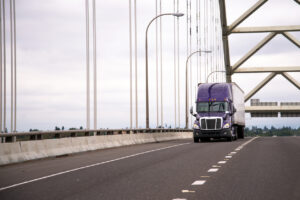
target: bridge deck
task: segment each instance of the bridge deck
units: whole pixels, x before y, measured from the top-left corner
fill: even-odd
[[[0,199],[117,199],[226,199],[300,199],[300,175],[299,171],[300,159],[300,137],[273,137],[265,138],[261,137],[253,140],[249,138],[232,142],[215,142],[194,144],[191,140],[181,140],[132,146],[98,151],[53,159],[47,159],[2,167],[0,167]],[[5,189],[6,185],[13,187]]]

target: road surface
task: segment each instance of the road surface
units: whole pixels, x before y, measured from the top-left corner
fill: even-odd
[[[141,200],[151,200],[160,199],[164,200],[183,199],[211,200],[216,199],[228,200],[239,199],[247,200],[262,199],[266,200],[271,199],[290,199],[300,200],[300,137],[259,137],[257,138],[249,138],[232,142],[218,141],[206,143],[194,143],[190,140],[180,140],[123,147],[96,151],[61,157],[28,162],[0,167],[0,199],[35,199],[39,200],[48,199],[66,199]]]

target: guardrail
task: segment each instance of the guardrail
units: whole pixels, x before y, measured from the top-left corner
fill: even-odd
[[[91,129],[87,130],[87,129],[68,130],[48,131],[34,131],[28,132],[6,133],[1,133],[0,136],[1,140],[0,141],[2,143],[8,143],[22,141],[38,140],[49,139],[55,139],[69,137],[95,136],[108,135],[128,134],[147,133],[181,132],[190,132],[193,130],[189,129],[168,129],[158,128],[156,129],[99,129],[95,130]]]

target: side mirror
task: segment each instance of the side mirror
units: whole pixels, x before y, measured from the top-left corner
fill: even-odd
[[[193,106],[191,106],[190,109],[190,114],[194,116],[195,118],[197,115],[193,113]]]
[[[229,111],[225,111],[225,115],[226,114],[230,116],[232,116],[234,114]]]
[[[190,114],[193,115],[193,106],[191,106],[190,109]]]

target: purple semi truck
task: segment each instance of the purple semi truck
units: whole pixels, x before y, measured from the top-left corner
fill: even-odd
[[[194,142],[198,144],[199,139],[203,142],[208,141],[212,138],[225,138],[229,141],[235,140],[239,138],[244,138],[245,116],[244,96],[244,92],[239,88],[237,84],[233,83],[204,83],[198,85],[198,92],[196,102],[196,114],[193,113],[193,107],[191,107],[190,112],[196,119],[193,126],[193,134]]]

